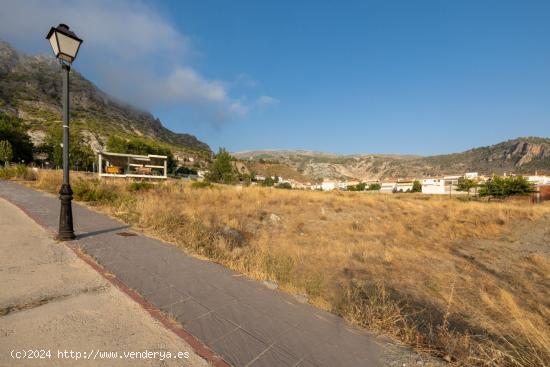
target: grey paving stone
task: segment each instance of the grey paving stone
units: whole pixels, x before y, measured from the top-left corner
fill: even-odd
[[[298,359],[304,358],[318,351],[318,346],[329,337],[326,335],[317,335],[301,329],[293,328],[277,338],[277,340],[274,345],[278,349]]]
[[[173,276],[175,277],[168,278],[171,285],[184,292],[194,297],[199,294],[203,295],[208,294],[217,290],[217,288],[210,284],[204,281],[200,278],[195,277],[186,275]]]
[[[135,290],[147,299],[153,294],[164,288],[168,288],[169,284],[165,280],[157,277],[135,264],[125,261],[114,263],[108,267],[112,273],[113,273],[131,288]]]
[[[298,359],[284,352],[272,347],[264,353],[251,363],[248,365],[251,367],[288,367],[295,366],[299,361]]]
[[[207,344],[212,343],[228,334],[238,328],[238,326],[214,312],[210,312],[185,324],[185,328],[192,334]]]
[[[239,328],[223,337],[212,344],[213,348],[227,361],[234,366],[243,367],[245,366],[264,351],[270,347]]]
[[[318,367],[311,361],[306,359],[302,359],[295,367]]]
[[[178,303],[172,305],[173,314],[177,321],[185,325],[191,321],[211,311],[206,307],[202,305],[192,298],[190,298]]]
[[[190,298],[190,296],[184,292],[181,291],[172,286],[166,286],[168,287],[161,288],[154,292],[149,295],[148,301],[156,306],[161,309],[168,309],[168,307],[185,300]],[[168,311],[172,311],[171,307]],[[172,314],[174,312],[168,312]]]
[[[358,356],[356,354],[352,353],[350,349],[342,349],[340,346],[329,343],[322,343],[316,348],[315,352],[307,356],[306,359],[316,366],[321,367],[332,367],[336,366],[343,367],[374,367],[379,366],[379,362],[372,357],[367,358]]]
[[[193,296],[194,298],[199,299],[201,303],[212,310],[216,310],[225,306],[235,301],[235,298],[234,298],[223,291],[209,284],[207,286],[203,286],[196,288],[198,289],[189,288],[189,294]]]
[[[354,354],[360,358],[366,359],[370,359],[373,357],[377,358],[379,355],[379,349],[377,345],[374,341],[374,336],[364,331],[353,329],[350,327],[334,331],[331,333],[331,337],[327,340],[328,343]]]
[[[239,301],[235,301],[215,311],[227,319],[239,325],[245,330],[255,337],[266,343],[271,344],[280,336],[291,329],[292,325],[288,324],[283,320],[273,318],[263,312],[260,311]]]

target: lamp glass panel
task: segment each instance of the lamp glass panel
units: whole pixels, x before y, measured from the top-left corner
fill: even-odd
[[[55,32],[53,32],[49,39],[52,49],[56,57],[57,57],[59,53],[59,49],[58,46]]]
[[[72,59],[75,57],[77,52],[80,45],[80,42],[59,32],[57,32],[57,34],[59,42],[59,51],[64,54],[68,56]]]

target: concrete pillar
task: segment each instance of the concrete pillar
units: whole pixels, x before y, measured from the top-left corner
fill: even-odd
[[[98,155],[98,174],[100,178],[102,174],[102,155],[100,152]]]

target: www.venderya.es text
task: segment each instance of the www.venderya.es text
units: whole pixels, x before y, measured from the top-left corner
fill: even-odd
[[[126,351],[109,351],[92,349],[88,351],[77,351],[69,349],[60,350],[40,349],[22,349],[18,350],[10,350],[11,359],[50,359],[54,358],[59,359],[84,360],[119,359],[153,359],[161,361],[169,359],[189,359],[190,353],[186,351],[177,351],[175,352],[158,350]]]

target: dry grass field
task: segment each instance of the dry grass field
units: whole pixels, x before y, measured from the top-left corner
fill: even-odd
[[[126,181],[99,181],[94,178],[77,175],[72,178],[76,198],[121,219],[148,234],[171,242],[192,254],[209,258],[256,279],[274,280],[286,291],[307,296],[310,302],[342,316],[352,322],[383,333],[420,350],[437,355],[457,365],[502,366],[550,366],[550,204],[534,205],[524,202],[482,202],[413,194],[372,194],[357,192],[311,192],[252,187],[217,186],[205,187],[174,181],[154,185],[131,185]],[[44,171],[30,185],[51,192],[58,191],[60,173]]]

